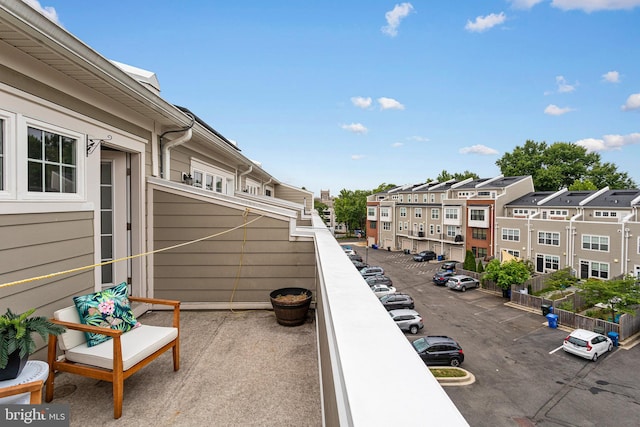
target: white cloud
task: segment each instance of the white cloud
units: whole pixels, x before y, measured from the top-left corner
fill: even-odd
[[[565,76],[556,76],[556,80],[557,88],[558,93],[569,93],[575,91],[575,87],[579,84],[572,85],[567,83],[565,78],[563,77]]]
[[[365,98],[363,97],[351,97],[351,102],[357,107],[365,109],[370,107],[372,103],[372,98],[370,97]]]
[[[430,139],[425,137],[419,136],[412,136],[406,139],[413,141],[422,142],[426,142],[430,141]]]
[[[629,10],[634,8],[640,6],[640,0],[552,0],[552,6],[564,10],[581,10],[585,12],[590,12],[604,10],[614,10],[627,9]]]
[[[468,147],[461,148],[458,153],[465,154],[471,154],[490,155],[494,155],[499,153],[498,151],[492,148],[488,147],[484,145],[479,144]]]
[[[406,3],[396,4],[392,10],[385,13],[385,18],[387,22],[387,25],[382,27],[381,30],[384,34],[394,37],[397,35],[397,29],[399,26],[401,20],[409,15],[413,9],[412,3],[404,2]]]
[[[57,12],[54,7],[48,6],[42,6],[38,0],[24,0],[22,1],[31,7],[36,10],[48,19],[57,24],[62,26],[58,16]]]
[[[513,8],[518,9],[530,9],[537,4],[543,1],[544,0],[506,0],[510,3],[511,3]]]
[[[495,14],[493,13],[484,17],[480,16],[476,17],[474,23],[467,19],[467,24],[465,25],[465,29],[471,32],[482,32],[492,28],[494,26],[502,24],[506,19],[506,16],[503,11],[499,14]]]
[[[400,147],[404,145],[404,143],[400,142],[396,142],[391,145],[391,146],[395,148],[396,148]]]
[[[357,155],[352,155],[351,158],[353,160],[360,160],[364,158],[365,158],[365,156],[360,154],[355,154]]]
[[[559,107],[553,104],[549,104],[545,109],[544,112],[545,114],[557,116],[565,114],[569,112],[574,111],[574,109],[568,107],[562,108]]]
[[[629,145],[640,144],[640,133],[633,133],[626,135],[604,135],[602,139],[589,138],[581,140],[575,142],[575,144],[586,148],[588,152],[601,151],[621,150],[625,146]]]
[[[382,97],[377,99],[377,101],[380,105],[381,110],[394,109],[400,110],[404,110],[405,107],[401,103],[396,100],[391,98]]]
[[[345,124],[341,126],[342,129],[355,133],[360,134],[364,134],[368,132],[368,130],[365,126],[360,123],[352,123],[348,125]]]
[[[630,111],[640,109],[640,93],[636,93],[629,96],[625,104],[620,108],[624,111]]]
[[[610,71],[602,75],[603,80],[607,82],[614,83],[619,83],[620,81],[620,77],[618,72],[616,71]]]

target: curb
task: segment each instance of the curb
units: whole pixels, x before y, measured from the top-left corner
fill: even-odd
[[[475,381],[475,376],[471,373],[462,368],[456,367],[445,367],[448,369],[452,369],[462,371],[466,374],[462,377],[447,378],[435,377],[438,382],[439,382],[441,386],[461,386],[473,384]],[[432,369],[439,369],[437,366]],[[429,368],[430,370],[433,368]]]

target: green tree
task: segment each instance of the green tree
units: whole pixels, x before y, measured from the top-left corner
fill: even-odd
[[[561,292],[577,283],[578,278],[572,275],[569,267],[561,270],[556,271],[549,276],[545,281],[545,287],[546,287],[552,290],[560,290]]]
[[[454,179],[457,181],[462,181],[468,178],[479,179],[479,175],[473,172],[466,170],[461,173],[454,173],[452,174],[445,170],[442,170],[435,180],[439,182],[445,182]],[[427,182],[434,181],[431,179],[427,179]]]
[[[481,273],[485,272],[484,271],[483,263],[482,260],[478,260],[477,269],[476,267],[476,272]]]
[[[365,229],[366,219],[366,199],[372,192],[361,190],[350,190],[342,189],[338,197],[334,198],[334,210],[337,223],[343,223],[347,225],[347,235],[351,235],[353,229]]]
[[[587,179],[582,179],[584,180],[577,180],[567,188],[571,191],[583,191],[598,190],[598,188],[594,183]]]
[[[525,263],[521,261],[515,260],[506,261],[502,263],[497,259],[492,259],[486,266],[483,280],[490,280],[503,289],[510,289],[511,285],[523,285],[530,277],[529,269]]]
[[[537,142],[529,140],[522,146],[518,146],[511,152],[505,154],[495,162],[503,175],[510,176],[531,175],[536,189],[540,191],[556,191],[562,188],[568,188],[575,183],[589,181],[598,188],[608,186],[612,189],[632,188],[636,186],[627,173],[617,171],[616,166],[610,163],[602,163],[599,153],[589,153],[586,148],[572,143],[558,142],[548,145],[544,142]]]
[[[397,187],[397,185],[393,184],[382,183],[376,188],[371,191],[371,194],[373,194],[385,192]]]
[[[472,251],[471,250],[467,250],[465,255],[465,259],[463,265],[463,269],[470,271],[476,271],[476,264],[475,257]]]
[[[589,279],[579,285],[585,298],[586,303],[593,306],[599,303],[604,304],[610,308],[612,314],[612,318],[615,319],[615,312],[618,311],[624,313],[635,314],[635,308],[640,302],[640,289],[636,283],[636,279],[632,276],[625,277],[627,278],[605,281],[594,279]]]

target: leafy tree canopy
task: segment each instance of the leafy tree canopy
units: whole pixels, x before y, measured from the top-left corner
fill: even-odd
[[[337,222],[346,224],[348,228],[348,234],[351,234],[351,231],[357,229],[364,229],[366,224],[366,199],[371,193],[370,191],[358,190],[348,190],[344,189],[340,191],[339,196],[334,199],[334,209]]]
[[[454,173],[452,174],[445,170],[442,170],[435,180],[439,182],[445,182],[454,179],[457,181],[462,181],[468,178],[477,179],[481,178],[476,173],[466,170],[461,173]],[[435,181],[429,178],[426,182]]]
[[[610,163],[602,163],[599,153],[589,153],[586,148],[572,143],[558,142],[549,145],[545,142],[537,142],[529,140],[522,146],[518,146],[511,152],[505,154],[495,162],[504,176],[511,176],[532,175],[535,189],[541,191],[556,191],[562,188],[568,188],[574,184],[583,186],[588,181],[597,188],[608,186],[612,189],[635,188],[636,184],[626,173],[617,171],[617,167]]]
[[[483,280],[490,280],[503,289],[509,289],[513,285],[523,285],[530,277],[530,272],[528,267],[524,262],[517,260],[506,261],[501,263],[499,259],[493,259],[486,265]]]
[[[381,183],[377,188],[376,188],[371,191],[371,194],[374,194],[384,192],[392,189],[398,186],[394,184]]]
[[[617,311],[631,314],[635,313],[634,306],[640,304],[640,289],[636,283],[636,279],[632,276],[626,277],[628,278],[605,281],[594,279],[589,279],[580,285],[578,285],[582,290],[587,304],[592,305],[600,303],[604,304],[610,307],[613,313]]]

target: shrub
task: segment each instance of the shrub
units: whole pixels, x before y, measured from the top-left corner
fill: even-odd
[[[463,265],[463,269],[470,271],[476,271],[476,265],[475,258],[472,251],[467,249],[466,253],[465,258]]]
[[[476,267],[476,272],[481,273],[485,272],[484,271],[484,269],[483,265],[482,260],[478,260],[477,269]]]

